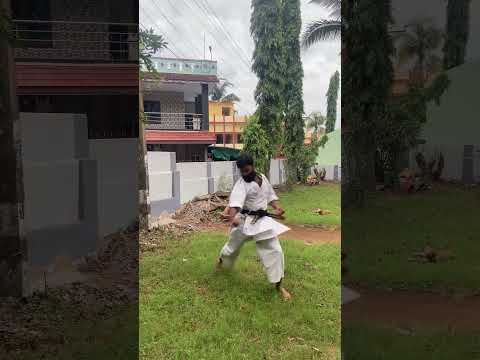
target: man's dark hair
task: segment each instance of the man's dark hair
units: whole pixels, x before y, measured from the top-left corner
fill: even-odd
[[[252,156],[247,153],[243,153],[237,158],[236,163],[237,167],[240,169],[248,165],[254,165],[254,161]]]

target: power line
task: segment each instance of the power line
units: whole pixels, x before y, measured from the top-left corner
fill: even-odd
[[[173,50],[168,47],[168,45],[165,45],[165,49],[166,49],[171,52],[174,57],[179,58],[179,57]],[[140,23],[140,27],[144,27],[143,28],[144,31],[148,31],[148,30],[144,25]]]
[[[222,48],[227,53],[226,49],[233,50],[235,50],[233,48],[229,47],[225,48],[222,44],[223,42],[220,40],[215,31],[212,32],[207,29],[212,29],[212,23],[210,18],[203,7],[199,5],[197,1],[193,0],[197,7],[206,15],[206,19],[207,23],[203,22],[201,17],[197,17],[210,35],[215,41],[219,47],[220,48]],[[241,60],[243,65],[247,65],[246,66],[249,72],[250,71],[250,67],[247,62],[246,64],[243,59],[243,58],[240,57],[238,53],[230,53]],[[194,13],[198,13],[191,5],[190,3],[184,0],[182,0],[185,5]]]
[[[193,1],[197,6],[206,16],[208,22],[210,26],[211,24],[215,34],[215,28],[218,28],[227,41],[227,43],[231,41],[222,29],[217,27],[215,23],[209,15],[209,10],[204,7],[202,7],[197,0],[193,0]],[[239,59],[245,65],[248,70],[249,72],[250,70],[250,63],[244,59],[242,54],[238,52],[238,50],[234,47],[228,47],[228,49],[231,49]],[[218,41],[218,37],[217,39],[217,43],[221,44],[221,41]]]
[[[227,53],[226,49],[223,46],[221,41],[219,41],[218,37],[213,35],[208,31],[209,25],[210,24],[203,22],[200,17],[199,22],[203,27],[207,29],[207,31],[216,43],[217,43],[218,47],[224,50],[223,53]],[[183,11],[187,11],[187,9],[198,16],[198,10],[192,7],[192,6],[189,1],[182,0],[184,4],[183,5]],[[225,59],[217,54],[216,56],[220,63],[227,67],[230,72],[232,72],[237,71],[231,66],[229,61],[225,61]],[[178,10],[173,6],[176,10],[177,13],[181,10]],[[194,18],[193,14],[190,18]],[[250,69],[247,70],[250,72]]]
[[[248,62],[250,63],[250,59],[246,52],[239,44],[236,40],[231,34],[230,32],[216,12],[214,8],[211,6],[208,0],[202,0],[204,1],[206,6],[210,11],[213,15],[214,17],[228,36],[229,38],[236,47],[241,51],[242,55],[244,55]]]
[[[164,33],[158,26],[155,20],[152,19],[152,18],[145,10],[141,5],[140,8],[141,10],[144,14],[150,21],[153,26],[158,30],[159,34],[163,34]],[[167,47],[167,51],[168,50],[177,58],[179,58],[179,56],[175,54],[171,48],[169,47]],[[181,53],[172,43],[171,46],[177,53]],[[183,55],[180,57],[184,57]]]
[[[174,31],[179,32],[177,26],[170,20],[168,18],[163,12],[160,7],[155,0],[152,0],[152,2],[162,17],[171,25],[174,30]],[[192,49],[196,51],[197,52],[196,56],[198,56],[198,53],[202,54],[201,53],[195,45],[190,41],[188,37],[183,38],[182,36],[182,39],[186,39],[192,47]],[[172,5],[171,2],[170,5]]]

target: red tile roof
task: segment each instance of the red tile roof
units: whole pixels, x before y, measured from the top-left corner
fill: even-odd
[[[207,131],[176,131],[146,130],[146,142],[152,144],[156,143],[159,144],[213,144],[216,142],[216,138],[215,134]]]

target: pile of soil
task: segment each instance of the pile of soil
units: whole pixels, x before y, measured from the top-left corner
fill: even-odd
[[[184,204],[174,213],[170,214],[165,212],[156,218],[150,218],[149,231],[142,231],[140,235],[140,252],[162,250],[165,239],[182,237],[187,234],[216,226],[223,223],[221,213],[228,204],[229,193],[225,192],[217,192],[217,193],[200,196]]]
[[[218,192],[216,193],[202,196],[194,198],[193,200],[183,205],[180,209],[176,211],[173,217],[176,220],[177,224],[192,225],[200,225],[208,223],[221,223],[222,221],[220,214],[228,204],[229,193],[225,192]]]

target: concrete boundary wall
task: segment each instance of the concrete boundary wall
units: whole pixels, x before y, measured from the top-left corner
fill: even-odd
[[[96,160],[98,171],[97,178],[98,188],[99,230],[99,236],[102,237],[111,234],[132,224],[138,220],[138,166],[137,159],[138,139],[132,138],[119,138],[115,139],[93,139],[89,141],[90,158]]]
[[[176,167],[176,154],[167,152],[148,152],[147,157],[148,161],[149,183],[149,196],[148,200],[150,205],[150,211],[153,216],[158,216],[164,211],[172,212],[180,207],[180,173]]]
[[[25,201],[25,218],[24,223],[29,265],[43,267],[52,263],[56,257],[63,256],[75,259],[97,250],[99,239],[118,230],[127,227],[138,220],[137,152],[138,148],[138,139],[88,139],[88,123],[86,115],[82,114],[20,113],[20,120],[22,135],[22,147]]]
[[[176,163],[177,169],[180,173],[180,199],[181,203],[185,203],[191,200],[197,196],[200,196],[209,193],[209,172],[211,175],[211,163],[203,162],[189,162],[187,163]]]
[[[441,178],[448,181],[461,182],[467,184],[480,183],[480,144],[452,144],[432,145],[424,144],[418,146],[409,153],[409,167],[416,171],[420,170],[417,165],[415,157],[418,152],[422,153],[426,157],[427,161],[441,153],[444,158],[444,167]]]
[[[178,209],[182,204],[192,200],[195,197],[219,191],[230,191],[240,176],[239,172],[234,161],[216,162],[175,162],[175,153],[163,152],[154,152],[147,153],[149,172],[149,195],[150,211],[152,216],[159,216],[163,211],[172,212]],[[271,164],[270,178],[273,185],[280,185],[284,183],[286,178],[285,173],[284,160],[274,159]]]
[[[341,181],[341,167],[336,165],[328,165],[326,166],[318,165],[316,166],[319,170],[324,169],[325,169],[326,173],[325,180],[328,181]],[[312,170],[312,175],[313,173],[313,168]]]

